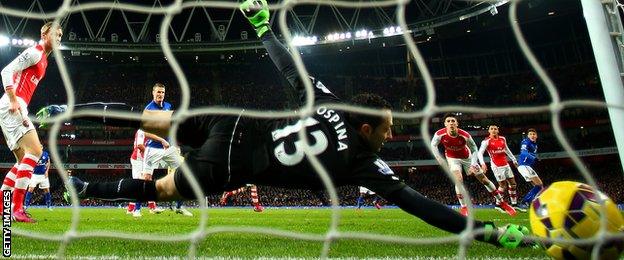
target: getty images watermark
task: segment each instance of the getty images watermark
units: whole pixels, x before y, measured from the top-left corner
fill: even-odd
[[[12,191],[8,190],[2,190],[3,200],[2,204],[3,208],[2,213],[3,241],[3,245],[2,254],[5,257],[10,257],[11,255],[11,209]]]

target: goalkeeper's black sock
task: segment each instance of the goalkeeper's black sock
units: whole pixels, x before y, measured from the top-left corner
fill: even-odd
[[[155,181],[148,181],[137,179],[122,179],[116,182],[94,183],[88,183],[85,196],[89,198],[95,198],[107,200],[134,201],[138,200],[141,201],[157,201],[157,195]]]

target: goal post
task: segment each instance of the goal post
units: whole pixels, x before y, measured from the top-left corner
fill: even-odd
[[[624,74],[624,70],[622,59],[624,58],[621,46],[622,41],[617,41],[623,37],[622,24],[619,13],[617,0],[581,0],[582,7],[590,38],[602,87],[607,105],[612,106],[624,106],[624,85],[622,81]],[[624,109],[612,107],[607,107],[615,139],[622,168],[624,171]],[[608,9],[612,3],[612,10]]]

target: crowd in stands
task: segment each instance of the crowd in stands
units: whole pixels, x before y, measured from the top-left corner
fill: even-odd
[[[210,60],[197,63],[182,59],[182,68],[191,90],[191,107],[219,106],[253,108],[278,110],[297,107],[297,99],[267,57],[258,60],[257,54],[238,54],[234,60]],[[68,64],[77,102],[123,102],[141,109],[151,100],[151,89],[155,82],[160,82],[167,86],[167,99],[176,107],[181,104],[181,94],[180,83],[167,63],[161,62],[137,62],[116,63],[114,67],[109,64],[90,61],[75,61]],[[433,79],[436,93],[436,105],[476,105],[494,107],[524,105],[547,105],[551,99],[544,85],[534,72],[527,70],[511,74],[493,75],[476,75],[468,77],[455,77],[451,75],[446,75]],[[366,71],[337,70],[349,71],[349,75],[315,68],[322,67],[322,62],[311,58],[309,72],[340,97],[347,101],[352,95],[364,92],[378,93],[391,102],[397,111],[417,111],[422,109],[426,101],[426,91],[421,79],[371,77]],[[584,63],[565,65],[547,70],[563,100],[580,98],[585,99],[604,100],[595,65],[591,60]],[[52,64],[46,79],[34,97],[30,106],[33,111],[48,104],[66,103],[66,92],[57,70]],[[348,64],[331,65],[348,67]]]

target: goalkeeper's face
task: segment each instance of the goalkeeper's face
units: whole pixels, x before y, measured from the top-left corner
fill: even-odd
[[[372,150],[376,152],[379,152],[387,140],[392,138],[392,128],[393,124],[392,115],[390,110],[384,110],[388,113],[382,117],[381,124],[374,128],[367,124],[364,125],[362,129],[363,130],[363,134]]]

